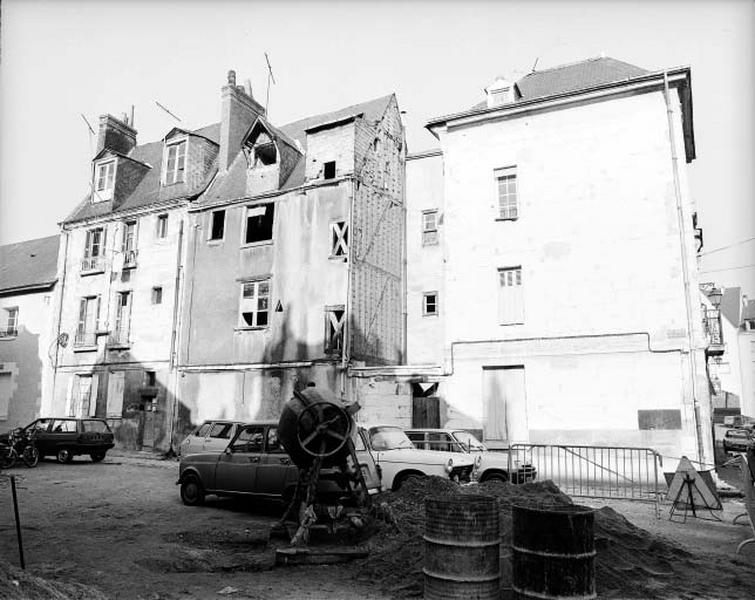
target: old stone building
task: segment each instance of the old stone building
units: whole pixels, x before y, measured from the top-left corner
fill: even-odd
[[[223,90],[223,125],[231,141],[227,153],[221,150],[217,176],[202,198],[190,208],[189,253],[182,302],[179,366],[181,377],[175,410],[178,433],[206,418],[275,418],[295,387],[312,382],[347,396],[360,393],[347,382],[349,366],[397,364],[403,359],[405,342],[403,314],[404,133],[395,96],[387,96],[280,126],[271,123],[248,89],[237,87],[233,72]]]
[[[441,151],[407,158],[408,264],[409,363],[440,362],[442,378],[415,368],[415,379],[425,390],[434,383],[434,408],[422,411],[426,424],[478,429],[490,445],[523,442],[648,446],[667,456],[712,459],[708,392],[693,233],[694,202],[689,193],[685,165],[695,158],[690,68],[651,72],[610,58],[599,58],[534,72],[515,82],[500,78],[487,88],[480,105],[429,121],[427,127],[439,142]],[[414,403],[428,403],[420,392]]]

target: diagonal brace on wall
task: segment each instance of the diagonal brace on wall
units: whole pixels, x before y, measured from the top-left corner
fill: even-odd
[[[388,201],[383,208],[378,219],[378,220],[373,229],[367,246],[361,256],[357,256],[356,260],[363,262],[365,258],[369,253],[373,245],[378,232],[380,231],[380,227],[385,217],[388,210],[392,207],[393,203],[390,201]]]

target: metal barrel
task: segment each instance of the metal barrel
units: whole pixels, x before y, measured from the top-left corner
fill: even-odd
[[[578,505],[556,506],[515,506],[513,507],[512,542],[512,588],[518,598],[554,599],[558,598],[581,599],[596,598],[595,580],[594,509]]]
[[[461,494],[457,495],[425,499],[426,522],[424,539],[425,543],[424,578],[424,598],[428,600],[474,599],[479,600],[498,599],[500,590],[500,523],[498,502],[494,497]]]

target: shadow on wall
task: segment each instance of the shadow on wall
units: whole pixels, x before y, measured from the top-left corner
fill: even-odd
[[[0,427],[4,430],[26,425],[40,416],[39,412],[41,407],[43,362],[40,358],[39,335],[30,332],[21,324],[17,336],[0,340],[0,379],[0,394],[6,395],[8,406],[7,419],[0,421]],[[0,404],[5,402],[6,398],[0,397]]]

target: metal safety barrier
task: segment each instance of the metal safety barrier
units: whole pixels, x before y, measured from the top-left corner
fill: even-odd
[[[666,493],[666,485],[662,478],[662,457],[652,448],[628,447],[548,445],[542,444],[513,444],[508,447],[510,471],[518,465],[530,464],[536,468],[538,480],[551,480],[565,493],[572,496],[650,501],[655,503],[656,515],[660,515],[661,496]]]

